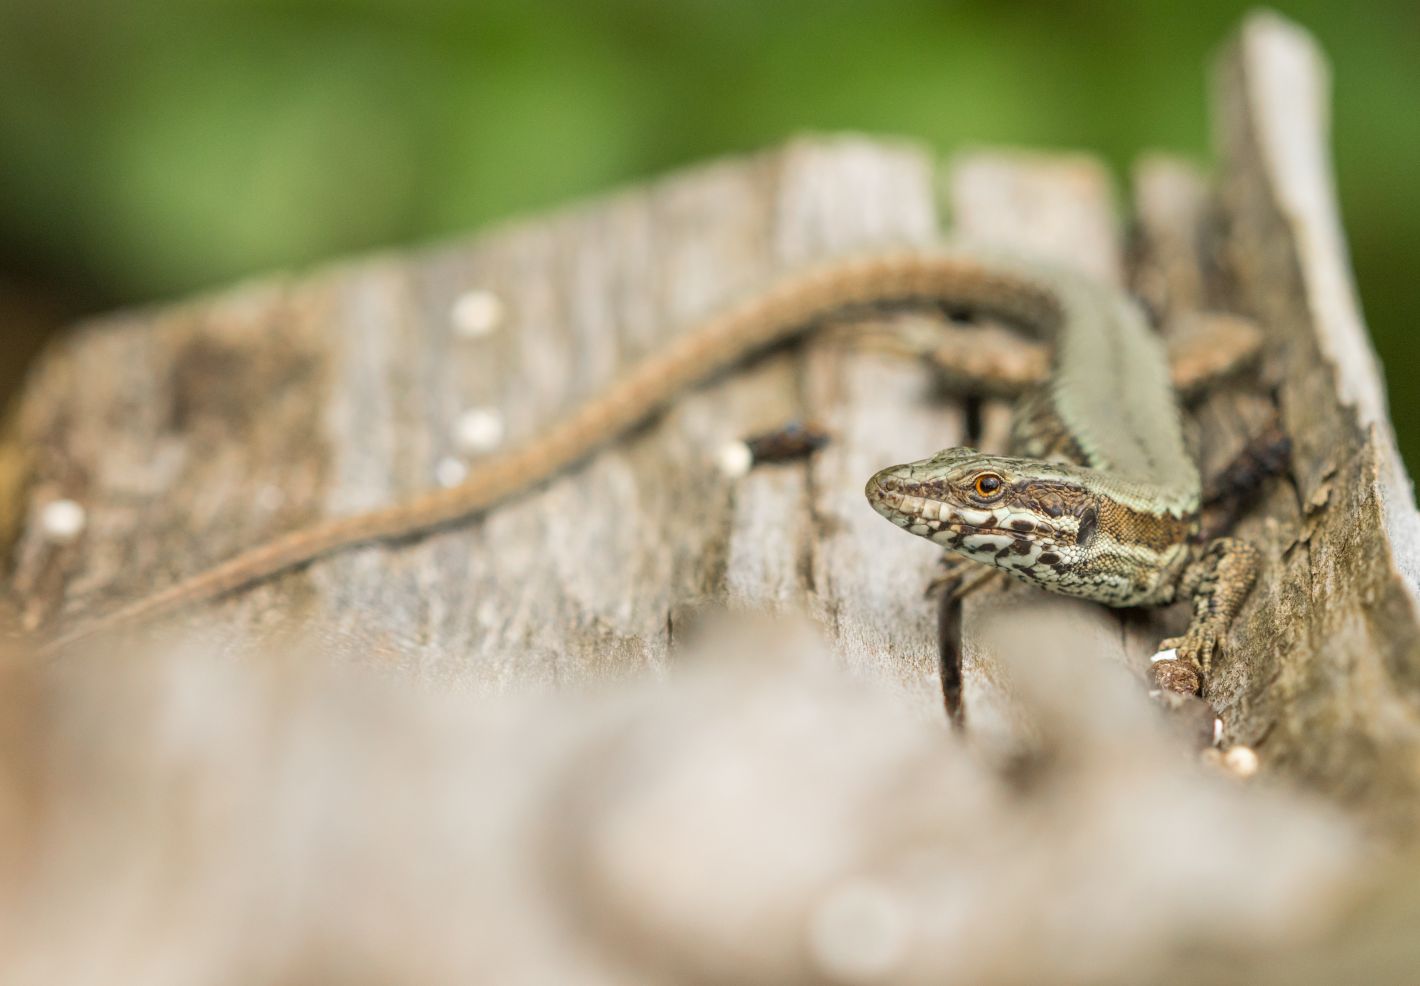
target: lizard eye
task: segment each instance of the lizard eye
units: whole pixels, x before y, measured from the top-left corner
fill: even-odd
[[[1004,486],[1003,479],[994,473],[982,473],[976,477],[973,485],[976,495],[983,499],[993,499],[999,496]]]

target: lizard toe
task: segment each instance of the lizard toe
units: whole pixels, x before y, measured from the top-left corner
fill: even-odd
[[[1171,659],[1156,660],[1151,666],[1151,673],[1155,686],[1162,690],[1187,695],[1196,695],[1201,692],[1203,681],[1201,672],[1192,662],[1175,658]]]

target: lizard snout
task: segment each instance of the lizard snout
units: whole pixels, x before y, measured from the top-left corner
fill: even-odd
[[[865,495],[875,511],[902,527],[921,510],[924,501],[915,492],[919,485],[910,464],[887,467],[871,477],[865,487]]]
[[[865,494],[870,501],[875,503],[888,496],[903,493],[911,478],[910,467],[906,465],[895,465],[879,471],[868,480],[865,489]]]

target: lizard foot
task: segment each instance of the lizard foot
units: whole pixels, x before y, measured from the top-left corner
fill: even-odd
[[[1160,649],[1151,659],[1150,672],[1156,687],[1165,691],[1188,695],[1201,695],[1204,677],[1202,665],[1189,656],[1185,638],[1170,638],[1160,643]]]
[[[956,598],[958,590],[963,584],[974,568],[981,567],[978,563],[960,556],[944,553],[939,559],[937,575],[931,580],[924,592],[924,598],[936,598],[944,596],[948,598]]]
[[[1255,581],[1260,559],[1258,551],[1246,543],[1230,538],[1218,538],[1208,543],[1201,556],[1187,569],[1180,589],[1183,595],[1192,597],[1193,617],[1184,635],[1164,640],[1152,661],[1154,678],[1160,688],[1199,694],[1215,657],[1224,649],[1228,629]]]
[[[1177,651],[1178,659],[1191,663],[1205,673],[1210,670],[1215,657],[1221,654],[1226,636],[1226,624],[1219,620],[1205,619],[1190,626],[1183,636],[1165,639],[1160,645],[1160,651],[1171,649]]]
[[[959,600],[987,584],[1000,574],[999,570],[984,565],[979,562],[959,556],[943,554],[939,572],[928,585],[924,593],[924,598],[944,598],[950,600]]]

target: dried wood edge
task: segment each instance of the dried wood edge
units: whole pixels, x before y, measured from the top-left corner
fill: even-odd
[[[1226,263],[1240,307],[1262,323],[1281,362],[1278,392],[1284,426],[1294,442],[1293,474],[1301,527],[1244,616],[1254,646],[1250,703],[1272,708],[1264,740],[1269,761],[1286,773],[1359,810],[1383,830],[1400,833],[1415,829],[1420,782],[1420,637],[1416,577],[1420,567],[1420,516],[1393,437],[1377,361],[1368,341],[1350,272],[1335,196],[1328,146],[1327,69],[1316,44],[1302,29],[1272,12],[1251,15],[1219,64],[1215,110],[1222,161],[1220,194],[1226,225]]]
[[[1329,74],[1324,58],[1313,39],[1301,28],[1273,13],[1253,14],[1242,31],[1241,54],[1255,144],[1281,218],[1290,226],[1300,275],[1322,353],[1333,365],[1338,401],[1353,412],[1384,467],[1377,478],[1392,549],[1390,556],[1413,598],[1420,602],[1420,519],[1412,481],[1404,470],[1389,417],[1385,386],[1378,358],[1370,343],[1352,273],[1337,201],[1329,144]]]

